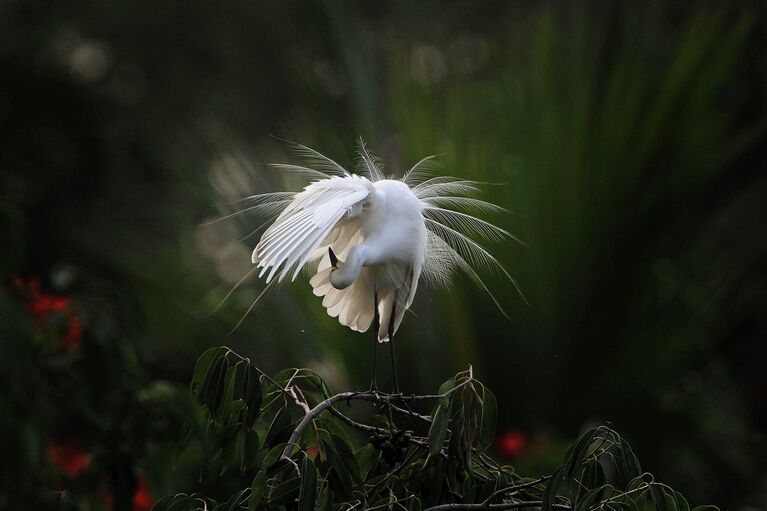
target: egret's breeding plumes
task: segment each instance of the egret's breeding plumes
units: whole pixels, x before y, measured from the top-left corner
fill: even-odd
[[[428,171],[433,157],[423,158],[399,179],[385,178],[380,160],[369,152],[360,140],[358,166],[354,174],[333,160],[303,145],[292,144],[299,156],[306,160],[306,165],[277,165],[281,170],[303,174],[314,180],[298,193],[275,192],[250,197],[255,203],[252,209],[269,210],[276,218],[263,234],[252,255],[252,260],[268,283],[289,278],[293,281],[308,262],[319,260],[316,271],[309,281],[315,295],[323,297],[322,303],[330,316],[337,317],[340,323],[354,330],[364,332],[375,322],[377,340],[385,343],[397,330],[405,313],[412,304],[421,277],[438,284],[446,284],[455,269],[463,270],[485,290],[489,291],[477,273],[477,267],[495,270],[514,283],[507,271],[475,238],[497,241],[514,237],[507,231],[476,217],[472,213],[505,211],[499,206],[468,196],[479,190],[477,182],[442,176],[433,177]]]

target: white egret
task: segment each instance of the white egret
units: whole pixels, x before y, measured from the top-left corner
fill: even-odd
[[[514,237],[507,231],[476,217],[472,213],[505,211],[502,207],[468,196],[479,190],[479,183],[445,176],[433,176],[428,172],[434,157],[423,158],[399,179],[385,178],[381,161],[368,150],[360,139],[356,173],[348,171],[335,161],[308,147],[291,143],[297,154],[306,160],[306,165],[275,165],[280,169],[305,175],[314,180],[298,193],[280,192],[266,193],[249,197],[256,204],[247,210],[259,209],[271,212],[276,218],[262,235],[252,254],[252,261],[270,285],[290,276],[293,281],[309,261],[320,261],[310,283],[316,296],[321,297],[328,314],[355,331],[365,332],[373,324],[377,342],[391,341],[392,365],[394,360],[393,338],[414,298],[421,277],[435,284],[447,284],[454,269],[463,270],[499,304],[476,272],[480,268],[495,270],[514,283],[508,271],[475,238],[498,241]],[[375,387],[375,346],[374,342],[373,383]]]

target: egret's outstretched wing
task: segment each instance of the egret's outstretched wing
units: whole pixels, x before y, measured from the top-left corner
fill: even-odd
[[[278,273],[278,280],[282,281],[288,273],[293,272],[292,279],[295,279],[300,270],[309,259],[318,254],[317,249],[321,246],[338,222],[345,218],[351,218],[361,214],[363,204],[368,198],[373,190],[371,182],[366,178],[354,175],[344,177],[333,177],[313,182],[295,197],[263,235],[252,255],[252,261],[261,269],[259,278],[269,271],[267,283]]]

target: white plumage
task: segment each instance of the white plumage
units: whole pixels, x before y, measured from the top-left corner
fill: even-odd
[[[256,204],[247,210],[260,209],[280,213],[264,233],[252,254],[252,260],[268,283],[276,278],[279,283],[289,275],[293,281],[308,261],[320,260],[316,272],[310,279],[314,294],[323,298],[322,303],[330,316],[337,317],[340,323],[357,331],[366,331],[374,319],[374,307],[378,308],[380,325],[377,335],[380,342],[388,341],[390,331],[396,332],[406,311],[412,304],[421,275],[438,284],[446,284],[455,268],[463,270],[484,289],[489,291],[475,270],[478,266],[496,270],[513,282],[508,272],[474,237],[497,241],[512,237],[508,232],[471,215],[471,211],[488,212],[504,211],[500,207],[465,195],[477,192],[479,183],[447,177],[430,177],[427,172],[431,157],[421,160],[399,180],[385,178],[380,160],[370,153],[360,140],[358,169],[356,174],[349,172],[333,160],[303,145],[293,144],[294,150],[308,162],[307,166],[277,165],[283,170],[303,174],[315,180],[298,193],[276,192],[249,197]],[[331,263],[330,250],[339,259],[335,268]]]

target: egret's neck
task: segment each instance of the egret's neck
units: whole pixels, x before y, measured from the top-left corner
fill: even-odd
[[[330,282],[335,289],[344,289],[353,283],[359,275],[364,265],[367,261],[367,248],[361,245],[350,248],[346,262],[336,270],[332,270],[329,276]]]

